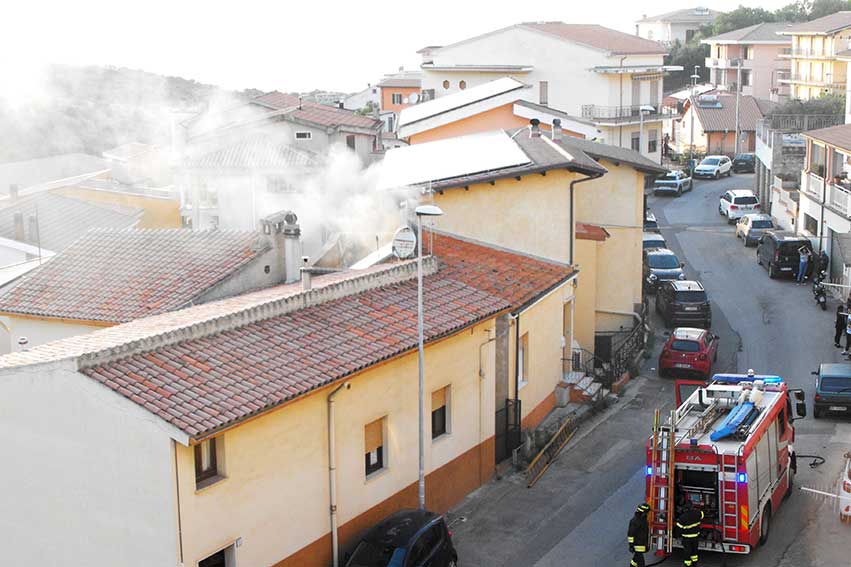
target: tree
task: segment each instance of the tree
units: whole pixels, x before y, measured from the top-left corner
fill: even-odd
[[[665,80],[666,90],[676,90],[688,86],[691,81],[690,77],[694,72],[694,66],[699,66],[698,73],[701,77],[700,82],[707,81],[709,77],[709,71],[705,66],[705,60],[709,55],[709,45],[692,42],[683,45],[677,40],[673,44],[664,61],[665,65],[673,65],[682,66],[684,70],[671,72]]]
[[[713,35],[717,35],[761,23],[775,21],[776,17],[774,13],[761,8],[752,8],[743,6],[739,6],[736,10],[719,15],[712,26],[713,30]]]
[[[845,95],[836,93],[827,93],[817,98],[805,100],[797,99],[792,99],[774,108],[770,113],[772,115],[782,115],[786,114],[799,115],[803,114],[808,115],[842,115],[845,111]]]
[[[826,16],[843,10],[847,10],[851,9],[851,3],[847,0],[813,0],[808,13],[808,20],[812,20]]]
[[[800,22],[807,21],[811,6],[809,0],[799,0],[775,11],[775,17],[777,22]]]

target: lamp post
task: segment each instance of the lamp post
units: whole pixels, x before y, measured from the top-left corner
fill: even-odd
[[[416,207],[415,212],[417,219],[418,236],[417,241],[417,301],[418,323],[418,438],[419,451],[418,486],[418,509],[425,509],[425,469],[424,446],[425,441],[424,400],[424,323],[423,290],[422,247],[423,234],[422,227],[422,218],[441,216],[444,212],[435,205],[421,205]]]
[[[694,120],[696,112],[692,107],[692,114],[690,124],[690,148],[689,157],[690,155],[689,164],[689,177],[693,179],[694,161],[693,157],[694,153]],[[694,73],[690,78],[692,79],[691,92],[691,104],[692,106],[696,104],[695,97],[695,89],[697,81],[700,77],[697,70],[700,66],[694,65]]]
[[[737,61],[737,70],[736,93],[735,120],[735,154],[738,156],[740,140],[739,142],[740,130],[740,98],[742,74],[742,65],[743,61],[740,57]]]
[[[641,105],[639,108],[640,128],[639,137],[639,153],[644,153],[644,124],[643,126],[645,112],[651,112],[655,111],[655,107],[648,105]]]

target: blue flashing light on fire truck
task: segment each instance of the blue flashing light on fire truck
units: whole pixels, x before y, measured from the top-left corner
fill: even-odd
[[[677,381],[677,407],[664,422],[658,409],[655,414],[653,433],[647,444],[646,493],[650,508],[651,541],[657,555],[666,555],[682,544],[672,529],[687,500],[705,513],[698,545],[703,550],[747,554],[767,539],[773,515],[791,491],[796,468],[794,421],[806,416],[803,389],[789,389],[781,377],[756,375],[751,371],[746,374],[717,374],[707,382]]]

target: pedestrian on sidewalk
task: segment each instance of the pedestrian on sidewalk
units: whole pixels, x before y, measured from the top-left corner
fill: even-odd
[[[798,249],[799,255],[799,265],[798,272],[796,278],[797,285],[801,285],[806,277],[808,264],[810,259],[810,253],[807,247],[802,246]]]
[[[845,313],[846,319],[846,334],[845,336],[846,340],[845,344],[845,348],[842,353],[844,355],[848,355],[851,350],[851,314],[848,312]]]
[[[650,509],[649,504],[643,503],[636,507],[635,513],[629,523],[628,534],[628,539],[629,549],[633,556],[630,562],[630,567],[645,567],[644,553],[646,552],[649,540],[649,525],[647,517],[647,513]]]
[[[841,338],[845,331],[847,324],[847,316],[843,304],[837,305],[835,323],[834,346],[838,348],[841,346]]]

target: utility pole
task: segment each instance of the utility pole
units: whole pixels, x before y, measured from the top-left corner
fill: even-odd
[[[699,78],[698,70],[699,66],[695,65],[694,68],[694,73],[691,77],[692,81],[691,92],[691,105],[690,109],[692,113],[690,124],[690,136],[689,169],[689,177],[693,179],[694,165],[694,120],[696,113],[694,106],[696,104],[695,95],[695,91],[696,83]]]
[[[737,61],[737,71],[736,94],[735,124],[735,154],[739,154],[740,120],[740,97],[741,87],[742,65],[743,61],[740,57]]]

